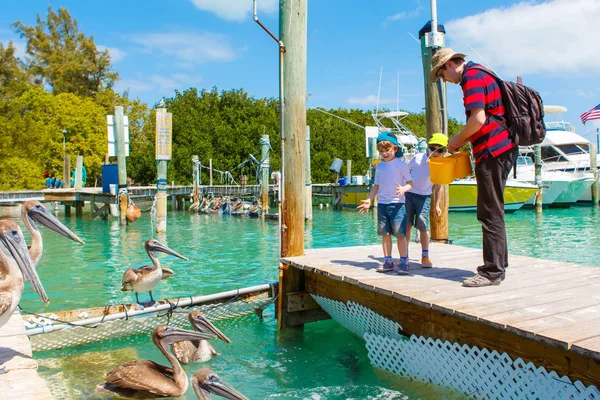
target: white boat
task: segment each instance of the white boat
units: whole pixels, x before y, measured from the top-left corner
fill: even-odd
[[[541,153],[543,165],[543,174],[554,172],[570,173],[575,179],[569,186],[566,193],[556,200],[564,204],[579,193],[581,194],[576,201],[591,201],[591,192],[590,188],[593,182],[593,175],[590,168],[590,141],[575,132],[574,128],[570,123],[563,120],[561,115],[568,110],[561,106],[544,106],[545,115],[557,115],[554,121],[545,120],[547,131],[546,136],[541,145]],[[597,162],[600,167],[600,155]],[[526,148],[531,152],[533,148]],[[544,176],[544,181],[548,180]]]

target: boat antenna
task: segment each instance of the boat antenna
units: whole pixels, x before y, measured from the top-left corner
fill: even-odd
[[[358,127],[362,129],[365,129],[365,127],[337,115],[330,113],[319,108],[310,108],[311,110],[315,110],[334,117],[339,119],[343,121]]]
[[[483,62],[489,69],[501,78],[502,78],[493,68],[478,52],[465,41],[463,39],[463,43],[469,47],[469,49],[473,51]]]
[[[398,68],[397,73],[397,107],[396,111],[399,111],[399,83],[400,71]]]
[[[377,100],[376,111],[376,116],[378,113],[380,97],[381,85],[382,77],[383,65],[381,65],[380,74],[379,84]]]

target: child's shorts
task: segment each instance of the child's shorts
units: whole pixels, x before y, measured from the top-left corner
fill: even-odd
[[[397,237],[402,237],[406,235],[405,208],[405,203],[393,203],[389,204],[378,204],[377,214],[378,220],[377,234],[382,236],[390,234]]]
[[[425,231],[429,229],[430,201],[430,195],[421,195],[409,192],[405,194],[406,200],[406,218],[407,224],[414,226],[420,231]],[[403,230],[407,230],[405,226]]]

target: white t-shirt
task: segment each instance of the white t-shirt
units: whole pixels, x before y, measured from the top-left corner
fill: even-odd
[[[420,153],[414,156],[408,163],[410,173],[413,178],[413,189],[409,192],[421,195],[431,195],[433,185],[430,179],[430,171],[426,154]]]
[[[375,184],[379,185],[378,194],[378,203],[384,204],[397,203],[405,203],[405,196],[398,197],[396,194],[397,184],[404,186],[406,182],[412,180],[408,166],[405,162],[397,158],[395,158],[389,162],[381,161],[376,165]]]

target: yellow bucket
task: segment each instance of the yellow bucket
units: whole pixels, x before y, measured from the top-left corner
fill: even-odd
[[[454,179],[454,171],[456,163],[455,159],[449,157],[445,158],[430,158],[428,162],[430,170],[430,179],[433,184],[447,184],[451,183]]]
[[[470,156],[470,152],[460,152],[447,157],[455,160],[455,164],[454,171],[453,175],[454,179],[461,179],[467,177],[471,175],[472,171]]]

